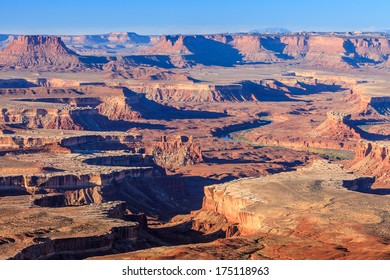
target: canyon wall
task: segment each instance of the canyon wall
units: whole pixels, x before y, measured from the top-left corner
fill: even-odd
[[[35,244],[25,247],[8,259],[17,260],[46,259],[76,258],[111,252],[117,243],[126,243],[130,246],[136,244],[139,237],[139,225],[131,222],[119,222],[111,219],[115,219],[122,218],[125,214],[126,206],[124,202],[111,202],[102,205],[99,215],[103,216],[109,223],[113,224],[117,223],[118,225],[114,225],[106,232],[98,232],[95,234],[87,234],[67,233],[68,237],[61,238],[55,237],[38,237],[33,240]],[[128,225],[119,225],[120,223]]]
[[[351,170],[360,174],[364,174],[376,177],[376,186],[381,188],[390,186],[390,147],[388,142],[383,142],[379,141],[375,142],[365,141],[359,141],[356,151],[356,155],[354,159],[354,163],[351,168]]]
[[[174,168],[179,166],[188,165],[193,165],[202,162],[203,160],[201,148],[193,142],[193,137],[191,136],[187,137],[178,135],[179,136],[163,136],[160,141],[152,142],[146,145],[146,152],[152,154],[157,165],[161,166],[165,168]]]
[[[181,55],[191,63],[222,65],[224,62],[214,60],[211,56],[220,57],[222,53],[230,55],[229,60],[233,57],[232,64],[236,63],[235,58],[250,63],[256,62],[275,63],[285,61],[290,61],[324,67],[359,67],[367,65],[374,65],[380,63],[387,65],[390,52],[390,39],[386,35],[378,34],[326,33],[322,34],[301,32],[303,33],[279,34],[227,34],[205,35],[183,35],[161,36],[159,42],[143,52],[164,55]],[[207,45],[210,53],[206,54],[202,46]]]
[[[114,145],[118,144],[131,145],[142,140],[142,135],[123,134],[119,135],[93,135],[67,136],[63,136],[57,137],[55,136],[39,137],[31,135],[22,135],[4,134],[0,136],[0,149],[8,149],[27,148],[42,147],[46,145],[59,145],[65,148],[71,148],[76,147],[82,145],[91,145],[93,144],[102,146],[103,145]]]
[[[1,108],[0,121],[9,124],[21,124],[28,128],[37,128],[54,129],[77,130],[82,130],[82,128],[74,122],[71,115],[73,110],[61,109],[28,109],[23,108],[13,109]]]
[[[127,169],[118,171],[114,170],[106,174],[103,173],[99,174],[79,174],[75,175],[71,174],[66,174],[56,175],[55,173],[51,174],[20,175],[18,176],[4,176],[0,177],[0,187],[22,186],[32,193],[42,190],[69,188],[101,186],[108,186],[113,183],[121,181],[128,177],[154,177],[153,167],[128,167]]]
[[[335,68],[336,67],[352,68],[381,65],[388,68],[390,51],[390,39],[388,35],[379,33],[316,33],[302,32],[300,33],[272,34],[258,34],[254,33],[242,34],[186,35],[143,36],[131,33],[119,33],[111,35],[62,36],[78,52],[93,55],[99,53],[100,57],[87,56],[81,57],[73,51],[66,47],[59,37],[51,36],[19,36],[0,52],[0,65],[3,69],[41,67],[55,68],[59,70],[70,69],[77,71],[94,68],[102,70],[102,65],[118,61],[115,57],[101,57],[104,52],[124,55],[123,59],[125,64],[134,66],[145,65],[169,68],[177,67],[182,68],[200,65],[232,66],[238,63],[267,63],[292,62],[314,66]],[[77,40],[82,45],[77,45]],[[127,49],[128,55],[125,55]]]
[[[237,223],[241,235],[251,235],[257,233],[263,233],[289,235],[303,216],[334,215],[330,212],[322,210],[323,205],[329,204],[329,199],[335,201],[342,191],[344,195],[365,199],[364,195],[358,192],[369,192],[374,179],[370,177],[360,177],[349,173],[340,166],[330,164],[325,161],[315,161],[313,165],[292,172],[288,172],[256,178],[241,179],[222,184],[205,187],[202,210],[213,211],[222,215],[231,223]],[[350,205],[342,211],[351,211],[359,205]],[[338,200],[337,207],[343,208],[343,202]],[[298,218],[294,223],[294,217]]]

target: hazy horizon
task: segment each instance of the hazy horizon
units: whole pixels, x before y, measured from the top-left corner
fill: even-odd
[[[324,2],[290,1],[276,0],[271,2],[244,0],[239,2],[228,0],[223,1],[219,0],[210,2],[205,0],[181,2],[176,0],[164,1],[157,1],[153,0],[141,1],[98,0],[93,2],[85,1],[70,0],[63,2],[39,0],[35,1],[19,0],[2,2],[2,15],[0,19],[0,34],[27,34],[73,35],[100,34],[115,32],[134,32],[142,35],[231,33],[248,32],[259,29],[280,27],[296,32],[302,31],[329,32],[379,32],[390,29],[390,20],[387,14],[390,2],[378,0],[374,1],[340,1],[331,0]]]
[[[18,36],[20,35],[25,36],[29,35],[34,36],[34,35],[53,36],[93,36],[106,35],[112,33],[134,33],[141,36],[157,36],[168,35],[172,36],[179,35],[204,35],[227,34],[231,34],[260,33],[267,33],[274,34],[281,33],[279,34],[288,33],[301,33],[305,32],[322,33],[348,33],[346,32],[353,33],[389,33],[390,35],[390,30],[375,30],[373,31],[369,30],[365,31],[357,30],[333,31],[327,31],[305,30],[299,30],[295,31],[293,30],[289,30],[285,32],[277,32],[257,30],[253,30],[232,32],[208,32],[176,33],[139,33],[131,30],[125,31],[121,31],[113,30],[113,31],[97,33],[69,33],[65,34],[55,33],[10,33],[0,32],[0,35],[13,35]]]

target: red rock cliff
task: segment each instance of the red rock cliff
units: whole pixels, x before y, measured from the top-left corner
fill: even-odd
[[[29,68],[39,66],[46,66],[67,67],[80,65],[80,62],[76,53],[67,48],[58,36],[27,35],[29,36],[20,36],[15,40],[10,43],[7,47],[0,52],[0,65],[6,67]]]
[[[355,164],[350,169],[361,174],[370,175],[375,177],[376,181],[375,185],[379,187],[388,186],[390,185],[390,180],[389,176],[390,172],[390,143],[387,141],[380,142],[360,141],[357,146],[356,153],[354,160]]]
[[[185,136],[163,136],[160,141],[150,143],[149,147],[147,148],[148,152],[154,154],[155,161],[158,165],[167,168],[173,168],[178,166],[187,165],[192,165],[203,161],[201,148],[193,142],[192,136],[187,137]]]

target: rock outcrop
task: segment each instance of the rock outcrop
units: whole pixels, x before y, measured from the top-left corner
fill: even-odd
[[[379,97],[371,97],[369,100],[368,104],[378,113],[382,115],[389,116],[390,114],[390,97],[386,96],[383,96]]]
[[[122,96],[113,96],[111,97],[106,97],[100,99],[102,103],[96,107],[99,113],[100,114],[106,116],[111,120],[117,120],[128,121],[140,119],[142,117],[141,113],[133,109],[131,105],[136,105],[139,101],[140,96],[133,98]]]
[[[389,141],[379,141],[375,142],[367,141],[359,141],[356,151],[356,155],[354,159],[354,165],[352,165],[351,170],[360,174],[364,174],[376,177],[376,187],[381,188],[390,186],[390,145]]]
[[[215,102],[238,101],[244,101],[246,100],[243,87],[239,84],[229,85],[221,85],[195,84],[181,83],[169,84],[158,82],[153,83],[135,84],[127,86],[132,90],[139,93],[146,93],[146,97],[151,100],[159,102],[164,101],[194,102]],[[249,96],[248,100],[254,100]]]
[[[361,139],[361,135],[354,130],[348,123],[351,119],[351,115],[344,113],[331,111],[327,113],[327,119],[320,125],[314,129],[311,133],[311,137],[319,140],[317,141],[327,142],[328,147],[332,147],[340,149],[354,150],[357,140]]]
[[[10,109],[5,108],[1,108],[0,121],[9,124],[20,124],[28,128],[40,128],[53,129],[76,130],[82,130],[83,128],[75,123],[72,117],[73,110],[67,109],[32,109],[20,107],[16,108],[11,108],[7,107]]]
[[[113,170],[112,172],[99,174],[88,173],[72,174],[66,173],[58,175],[56,174],[44,174],[5,176],[0,176],[0,192],[3,188],[8,189],[12,187],[20,187],[25,188],[28,193],[56,192],[54,191],[59,190],[86,188],[89,188],[98,186],[103,188],[108,187],[127,178],[150,177],[154,177],[153,167],[128,167],[127,169],[121,170]]]
[[[135,135],[127,133],[126,134],[120,133],[116,134],[114,133],[106,135],[90,134],[76,136],[72,135],[62,136],[64,135],[54,136],[52,135],[39,137],[38,135],[30,134],[15,134],[12,133],[0,135],[0,149],[14,149],[37,148],[43,148],[47,145],[57,145],[66,148],[89,147],[92,145],[96,148],[113,147],[119,146],[128,148],[133,144],[140,141],[143,137],[140,135]]]
[[[242,179],[219,185],[205,187],[205,195],[202,209],[215,211],[225,216],[229,222],[239,223],[241,234],[246,235],[262,232],[274,231],[275,233],[282,234],[294,228],[294,217],[313,216],[317,210],[321,213],[321,205],[336,199],[337,193],[342,191],[344,195],[350,190],[355,190],[350,195],[364,200],[364,195],[359,195],[359,191],[368,191],[374,180],[369,177],[360,177],[347,172],[337,165],[332,165],[322,161],[317,161],[310,167],[299,169],[298,171],[278,174],[256,179]],[[286,218],[285,214],[289,211],[290,207],[294,209],[300,209],[299,213],[291,215],[291,220],[285,224],[282,220]],[[340,200],[339,206],[348,212],[354,210],[345,208]],[[295,196],[300,197],[300,203],[296,204]],[[347,207],[359,207],[359,204],[353,205]],[[305,212],[308,208],[313,210]],[[272,224],[280,224],[273,227]],[[385,199],[382,203],[386,204]]]
[[[390,208],[389,200],[384,196],[368,195],[373,179],[368,177],[360,177],[344,170],[339,166],[329,164],[323,161],[317,161],[310,167],[306,167],[296,171],[258,178],[242,179],[223,184],[206,187],[202,209],[215,211],[225,216],[230,223],[239,223],[240,235],[252,235],[263,236],[268,239],[281,239],[283,243],[288,242],[292,252],[301,241],[311,242],[321,240],[322,244],[318,246],[318,252],[325,249],[328,253],[332,252],[331,246],[335,244],[345,249],[348,254],[357,255],[367,252],[374,248],[385,258],[387,247],[382,241],[390,235],[389,230],[381,230],[381,224],[390,222],[386,217]],[[294,252],[295,256],[301,255],[297,252]]]
[[[13,41],[4,49],[0,51],[0,65],[4,68],[30,68],[35,67],[64,68],[76,67],[81,65],[77,54],[67,48],[60,38],[55,36],[29,35],[24,36],[20,35],[17,39]]]
[[[184,136],[163,136],[160,141],[150,143],[146,148],[149,153],[153,154],[156,164],[165,168],[174,168],[179,166],[188,165],[192,165],[203,161],[201,148],[193,142],[193,137],[191,136],[188,137]]]
[[[290,95],[311,94],[329,91],[338,91],[343,87],[339,80],[323,80],[299,78],[290,78],[288,79],[278,79],[246,80],[224,85],[201,83],[183,83],[180,78],[175,84],[165,83],[161,81],[157,81],[148,83],[132,83],[127,85],[128,88],[137,93],[145,93],[147,98],[159,102],[175,101],[182,102],[234,102],[257,101],[286,101],[291,100]]]
[[[0,121],[7,124],[16,124],[21,125],[27,128],[35,128],[58,129],[68,130],[103,129],[110,126],[110,121],[113,120],[129,121],[141,118],[141,113],[133,109],[133,106],[137,106],[143,96],[130,91],[122,87],[90,86],[81,86],[73,89],[65,88],[47,88],[41,87],[1,89],[0,94],[5,98],[13,100],[4,104],[0,107]]]
[[[172,55],[179,54],[192,54],[191,52],[185,44],[183,39],[187,36],[179,35],[163,35],[157,43],[157,44],[152,47],[148,49],[148,53],[157,54],[168,54]]]
[[[137,223],[117,219],[125,215],[126,206],[124,202],[113,202],[75,207],[64,207],[48,208],[37,206],[31,206],[29,196],[12,197],[0,198],[0,220],[5,221],[11,216],[15,224],[2,227],[2,233],[10,242],[0,245],[0,259],[49,259],[74,258],[78,259],[82,256],[89,256],[101,253],[110,253],[118,242],[127,243],[128,247],[136,243],[139,236],[139,227]]]
[[[297,171],[256,178],[241,179],[222,184],[206,187],[202,210],[191,213],[193,229],[208,233],[207,236],[221,230],[226,232],[227,238],[200,244],[165,246],[121,254],[106,256],[102,259],[244,259],[258,260],[263,259],[388,259],[387,239],[390,233],[388,229],[389,202],[386,197],[359,193],[369,189],[374,179],[367,177],[360,177],[344,170],[338,165],[333,165],[323,161],[317,161],[310,167],[306,167]],[[161,232],[173,234],[173,230],[188,225],[188,218],[177,217],[171,221],[171,225],[161,229]],[[201,217],[207,217],[204,222]]]

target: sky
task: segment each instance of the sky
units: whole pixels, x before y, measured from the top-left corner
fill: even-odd
[[[125,31],[148,35],[159,34],[196,34],[228,32],[246,32],[271,27],[280,27],[295,31],[375,31],[390,30],[390,1],[384,0],[321,0],[315,1],[289,0],[171,0],[22,0],[0,0],[0,34],[51,34],[55,35],[76,34],[100,34],[115,31]]]

